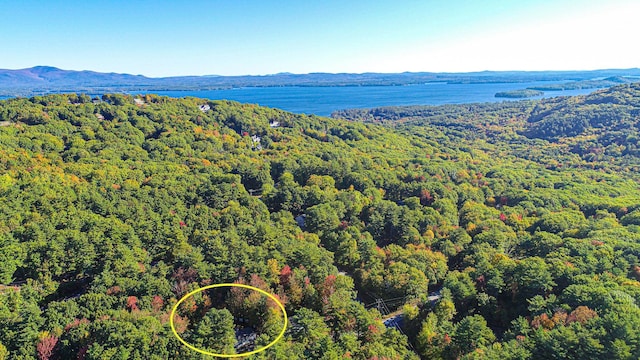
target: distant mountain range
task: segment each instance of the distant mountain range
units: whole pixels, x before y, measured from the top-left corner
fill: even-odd
[[[103,73],[91,71],[76,71],[64,70],[53,67],[43,66],[37,66],[31,68],[15,70],[0,70],[0,88],[15,87],[68,86],[81,86],[88,85],[93,86],[97,84],[104,85],[135,85],[147,83],[152,79],[139,75],[109,73]]]
[[[192,90],[207,90],[242,87],[311,86],[364,86],[387,85],[407,85],[434,82],[459,83],[480,83],[550,81],[554,82],[595,80],[611,77],[628,77],[640,79],[640,68],[585,71],[492,71],[461,73],[432,73],[428,72],[382,73],[364,73],[360,74],[342,73],[319,73],[301,74],[281,73],[272,75],[254,76],[187,76],[154,78],[138,75],[65,70],[48,66],[37,66],[31,68],[15,70],[0,69],[0,96],[24,96],[57,92],[84,92],[91,93],[131,91]]]

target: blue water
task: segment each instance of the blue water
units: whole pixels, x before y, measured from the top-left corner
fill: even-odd
[[[323,116],[327,116],[336,110],[352,108],[370,108],[384,106],[417,105],[436,105],[487,102],[497,102],[519,100],[515,99],[496,98],[495,93],[503,91],[522,89],[527,87],[545,85],[558,82],[529,82],[523,83],[463,84],[430,83],[426,84],[401,86],[360,86],[338,87],[280,87],[242,88],[222,90],[187,91],[153,91],[153,93],[173,97],[179,97],[190,96],[211,99],[225,99],[277,108],[296,113],[314,114]],[[584,95],[592,92],[596,89],[583,89],[581,90],[551,91],[545,92],[544,96],[533,97],[529,99],[538,99],[544,97]]]
[[[395,86],[359,86],[337,87],[281,87],[243,88],[220,90],[182,91],[150,91],[156,94],[173,97],[181,97],[190,96],[211,99],[225,99],[277,108],[296,113],[314,114],[324,116],[330,115],[333,111],[352,108],[369,108],[385,106],[418,105],[433,105],[513,101],[518,99],[495,98],[495,93],[503,91],[522,89],[528,87],[552,84],[557,82],[540,82],[514,83],[468,84],[430,83],[417,85]],[[545,97],[582,95],[591,93],[597,89],[583,89],[579,90],[548,91],[542,96],[534,97],[529,99],[539,99]],[[7,96],[0,96],[0,99],[11,98]]]

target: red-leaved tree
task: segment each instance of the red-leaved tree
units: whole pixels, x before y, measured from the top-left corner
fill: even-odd
[[[58,337],[52,335],[48,335],[40,340],[36,347],[37,351],[38,358],[41,360],[49,360],[53,354],[53,351],[58,341]]]
[[[128,296],[126,304],[126,307],[131,311],[137,311],[139,310],[137,304],[138,300],[137,297],[133,296]]]

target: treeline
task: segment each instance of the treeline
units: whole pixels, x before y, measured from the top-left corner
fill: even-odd
[[[171,335],[168,312],[180,297],[201,286],[229,281],[252,285],[274,294],[284,303],[292,322],[282,341],[255,359],[580,358],[634,359],[640,357],[640,194],[632,174],[576,166],[569,169],[556,159],[573,159],[568,152],[556,158],[546,140],[530,140],[518,133],[538,102],[403,109],[398,128],[301,115],[235,102],[143,96],[107,95],[98,100],[82,95],[59,95],[2,101],[0,109],[0,155],[0,357],[22,359],[128,359],[201,358]],[[212,291],[195,298],[176,318],[179,333],[188,341],[208,350],[233,352],[235,324],[242,318],[259,331],[255,346],[267,345],[279,331],[283,316],[267,301],[242,293]],[[402,331],[384,327],[380,304],[393,300],[404,318]]]

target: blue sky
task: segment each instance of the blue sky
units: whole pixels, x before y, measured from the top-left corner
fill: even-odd
[[[640,66],[640,51],[635,40],[637,17],[640,12],[640,0],[535,0],[445,0],[433,1],[392,0],[328,0],[320,1],[302,0],[152,1],[148,0],[126,1],[24,0],[18,1],[0,0],[0,50],[0,68],[16,69],[48,64],[65,69],[131,73],[152,76],[196,75],[216,74],[225,75],[325,72],[364,72],[522,70],[583,70],[603,68],[627,68]]]

